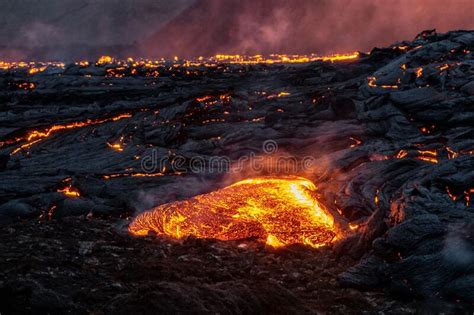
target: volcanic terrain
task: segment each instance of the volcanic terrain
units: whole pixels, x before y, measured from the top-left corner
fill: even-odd
[[[0,271],[1,313],[24,312],[74,313],[181,312],[245,313],[256,312],[411,313],[417,311],[472,312],[474,302],[474,31],[455,31],[443,34],[425,30],[414,39],[367,52],[322,58],[314,56],[219,56],[189,60],[115,60],[106,56],[96,62],[50,63],[0,63]],[[329,242],[314,244],[305,240],[285,246],[270,246],[268,231],[219,237],[207,231],[201,237],[194,225],[188,234],[162,233],[163,227],[141,229],[134,236],[128,226],[137,215],[149,209],[178,209],[193,204],[184,215],[200,217],[191,212],[205,207],[233,210],[233,204],[248,208],[248,198],[255,198],[269,190],[246,188],[245,194],[231,185],[243,179],[295,176],[317,188],[317,199],[335,221],[324,228],[334,230]],[[269,160],[296,161],[294,166],[277,170]],[[217,156],[229,162],[230,170],[211,163]],[[263,199],[254,211],[277,205]],[[263,167],[250,167],[251,161],[263,161]],[[220,205],[222,193],[232,204]],[[175,231],[186,218],[178,215]],[[235,166],[246,157],[243,167],[235,171]]]

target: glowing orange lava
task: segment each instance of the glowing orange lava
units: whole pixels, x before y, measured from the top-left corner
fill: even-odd
[[[47,138],[53,134],[58,131],[79,128],[91,125],[99,124],[112,121],[117,121],[125,118],[129,118],[133,115],[126,113],[112,117],[100,119],[88,119],[84,121],[73,122],[61,125],[54,125],[49,128],[42,130],[32,130],[23,138],[20,137],[2,142],[0,142],[0,147],[7,145],[13,144],[22,141],[27,141],[27,142],[14,149],[10,155],[14,155],[20,151],[26,149],[39,142]]]
[[[437,155],[437,151],[435,150],[418,150],[418,152],[420,155],[415,158],[428,162],[433,163],[438,163]]]
[[[408,154],[408,152],[407,151],[402,149],[402,150],[399,151],[396,156],[397,159],[401,159],[407,156]]]
[[[474,195],[474,188],[471,188],[469,189],[464,192],[465,196],[465,202],[466,206],[469,206],[470,204],[470,198],[473,193]]]
[[[76,189],[72,187],[66,187],[62,189],[59,189],[56,191],[60,192],[69,197],[78,197],[80,196],[80,192]]]
[[[350,148],[353,148],[358,146],[363,143],[362,142],[362,141],[353,137],[350,137],[350,141],[351,139],[354,143],[350,145]]]
[[[217,191],[197,196],[188,200],[165,204],[138,215],[129,226],[129,231],[135,235],[146,235],[149,231],[179,239],[191,235],[201,238],[206,238],[224,240],[235,240],[249,238],[254,238],[265,240],[268,245],[279,247],[291,244],[306,244],[313,247],[318,247],[333,242],[338,236],[334,223],[334,219],[329,212],[317,199],[316,186],[309,180],[299,177],[262,177],[251,179],[243,180]]]
[[[368,86],[373,88],[377,88],[392,89],[397,89],[400,87],[397,85],[379,85],[376,83],[377,79],[377,78],[372,76],[367,78],[368,82]]]
[[[415,70],[416,76],[418,78],[422,76],[423,74],[423,69],[424,68],[420,67]]]
[[[106,56],[101,56],[97,61],[97,65],[103,65],[112,63],[114,60],[111,56],[107,56],[105,55]]]
[[[132,58],[120,59],[105,55],[100,57],[96,62],[81,60],[74,63],[82,68],[94,67],[96,66],[105,67],[105,77],[112,77],[121,78],[129,76],[142,75],[148,77],[160,77],[160,70],[166,69],[170,70],[174,68],[177,71],[188,76],[199,75],[201,71],[197,71],[196,67],[216,68],[220,65],[228,65],[232,64],[243,65],[272,64],[294,64],[320,61],[327,62],[344,62],[356,60],[362,55],[358,52],[321,56],[314,54],[299,55],[295,54],[243,55],[227,55],[221,54],[208,57],[202,57],[187,59],[181,59],[176,57],[171,60],[162,59],[136,59]],[[43,72],[48,68],[61,69],[66,69],[65,63],[59,62],[10,62],[0,61],[0,71],[16,71],[25,72],[32,77]],[[36,84],[28,82],[18,83],[17,88],[29,91],[36,89]],[[84,77],[90,78],[92,74],[85,74]]]
[[[328,61],[332,62],[345,61],[353,60],[359,58],[360,54],[359,52],[352,52],[354,53],[341,54],[337,54],[325,56],[319,56],[314,54],[308,55],[298,55],[276,54],[272,54],[267,57],[260,55],[249,56],[241,55],[232,55],[218,54],[213,57],[209,58],[210,61],[214,61],[218,62],[234,64],[262,64],[285,63],[302,63],[318,61]]]
[[[267,99],[277,98],[286,97],[291,95],[291,93],[282,91],[282,92],[277,93],[279,94],[274,94],[267,96]]]
[[[108,180],[109,179],[127,177],[161,177],[167,175],[172,176],[170,175],[179,176],[183,174],[180,172],[176,172],[169,174],[167,174],[160,172],[157,173],[119,173],[107,175],[104,175],[103,178],[104,179]]]

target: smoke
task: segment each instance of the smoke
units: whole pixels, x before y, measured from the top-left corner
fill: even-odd
[[[441,32],[457,29],[472,29],[474,25],[474,3],[470,0],[447,1],[433,0],[298,0],[291,1],[282,0],[200,0],[186,10],[146,40],[141,43],[141,53],[152,57],[177,55],[183,57],[213,55],[217,53],[238,54],[283,53],[321,53],[350,52],[355,50],[368,51],[375,46],[383,46],[399,40],[412,39],[422,30],[435,28]]]
[[[19,36],[17,39],[17,45],[21,45],[21,42],[26,42],[30,46],[34,47],[43,46],[46,44],[51,44],[60,41],[63,37],[61,30],[57,27],[51,24],[47,24],[39,21],[34,21],[26,27],[22,27],[19,31]]]
[[[0,59],[15,60],[25,59],[36,60],[50,60],[93,59],[104,54],[109,54],[119,57],[125,57],[137,47],[135,43],[149,36],[195,1],[193,0],[103,0],[99,1],[89,0],[50,0],[46,1],[28,0],[21,1],[2,1],[0,13]]]
[[[474,245],[473,241],[474,235],[474,230],[472,225],[467,225],[463,226],[456,226],[451,228],[446,238],[444,243],[443,254],[444,259],[448,264],[454,268],[461,270],[466,270],[472,267],[474,260]]]
[[[54,0],[43,2],[27,0],[6,2],[0,13],[0,58],[59,59],[71,59],[94,58],[102,54],[109,54],[119,57],[129,55],[133,57],[171,57],[177,55],[181,57],[209,56],[218,53],[238,54],[301,53],[318,53],[323,54],[339,52],[368,51],[375,46],[383,46],[399,40],[411,39],[422,30],[435,28],[440,32],[458,29],[474,29],[474,2],[470,0],[316,0],[173,0],[105,0],[101,1],[81,0]]]
[[[205,193],[218,188],[214,182],[203,179],[199,179],[196,177],[189,176],[180,178],[178,181],[171,183],[160,185],[158,190],[155,185],[146,189],[145,188],[138,190],[131,200],[129,205],[131,209],[134,209],[135,213],[139,213],[145,211],[162,204],[188,199],[197,195]]]

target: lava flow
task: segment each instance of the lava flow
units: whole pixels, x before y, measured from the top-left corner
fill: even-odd
[[[224,240],[235,240],[249,238],[255,238],[266,241],[269,246],[278,247],[293,244],[304,244],[314,247],[318,247],[334,241],[338,236],[334,223],[334,219],[327,209],[317,200],[316,187],[310,180],[299,177],[261,177],[252,179],[243,180],[217,191],[197,196],[187,200],[165,204],[143,213],[136,217],[129,226],[129,231],[136,235],[146,235],[149,231],[179,239],[191,235],[201,238],[206,238]]]
[[[33,145],[49,137],[57,131],[81,128],[86,126],[99,124],[112,121],[117,121],[125,118],[129,118],[133,115],[126,113],[115,116],[106,118],[98,119],[88,119],[84,121],[73,122],[65,124],[54,125],[49,128],[42,130],[33,130],[29,132],[26,136],[22,137],[18,137],[4,141],[0,141],[0,148],[6,145],[14,144],[23,141],[27,141],[27,142],[19,146],[12,151],[10,155],[14,155],[20,151],[29,148]]]

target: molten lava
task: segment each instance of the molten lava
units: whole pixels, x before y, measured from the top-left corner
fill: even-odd
[[[114,60],[111,56],[103,55],[105,56],[101,56],[97,61],[97,65],[104,65],[112,63]]]
[[[373,88],[377,88],[390,89],[397,89],[400,87],[397,85],[379,85],[375,82],[377,81],[376,77],[372,77],[374,76],[367,78],[368,82],[368,86]]]
[[[338,54],[323,56],[314,54],[304,55],[271,54],[266,56],[262,55],[230,55],[220,54],[208,57],[201,57],[189,59],[181,59],[176,57],[171,60],[167,60],[162,58],[153,60],[128,58],[124,60],[105,55],[100,57],[96,62],[92,62],[80,60],[73,63],[83,68],[98,66],[99,67],[106,67],[106,77],[116,77],[121,78],[130,75],[135,75],[139,74],[149,76],[157,77],[161,74],[157,69],[166,69],[171,65],[172,68],[184,68],[185,75],[198,74],[193,67],[215,67],[219,64],[234,64],[245,65],[268,64],[290,64],[314,62],[318,61],[327,62],[344,62],[356,60],[362,55],[358,52]],[[25,71],[31,76],[42,73],[48,68],[55,69],[66,69],[65,63],[59,62],[8,62],[0,60],[0,71]],[[26,83],[17,88],[30,90],[34,88]]]
[[[268,177],[243,180],[217,191],[197,196],[188,200],[165,204],[143,213],[136,217],[129,226],[129,231],[135,235],[145,235],[150,231],[176,238],[181,238],[191,235],[201,238],[207,238],[223,240],[234,240],[248,238],[254,238],[265,240],[267,244],[276,247],[299,243],[317,247],[330,243],[337,238],[337,234],[334,223],[334,219],[328,211],[317,199],[316,186],[309,180],[299,177],[286,177],[282,178]]]
[[[72,187],[66,187],[62,189],[59,189],[58,192],[60,192],[69,197],[79,197],[80,195],[79,191]]]
[[[276,54],[272,54],[268,56],[258,55],[251,56],[241,55],[232,55],[218,54],[213,57],[209,58],[210,61],[214,61],[218,62],[234,64],[263,64],[286,63],[304,63],[318,61],[327,61],[332,62],[347,61],[354,60],[360,57],[360,52],[351,52],[353,53],[337,54],[330,55],[324,56],[319,56],[314,54],[308,55],[296,55]]]
[[[27,142],[19,146],[12,151],[10,155],[14,155],[24,149],[28,149],[33,145],[49,137],[58,131],[80,128],[91,125],[101,124],[107,122],[113,121],[117,121],[125,118],[129,118],[133,115],[126,113],[115,116],[106,118],[98,119],[88,119],[84,121],[73,122],[65,124],[54,125],[46,129],[42,130],[33,130],[28,133],[25,137],[18,137],[4,141],[0,141],[0,148],[6,145],[14,144],[23,141],[27,141]]]
[[[435,150],[418,150],[418,152],[420,155],[415,158],[428,162],[433,163],[438,163],[437,155],[437,151]]]

